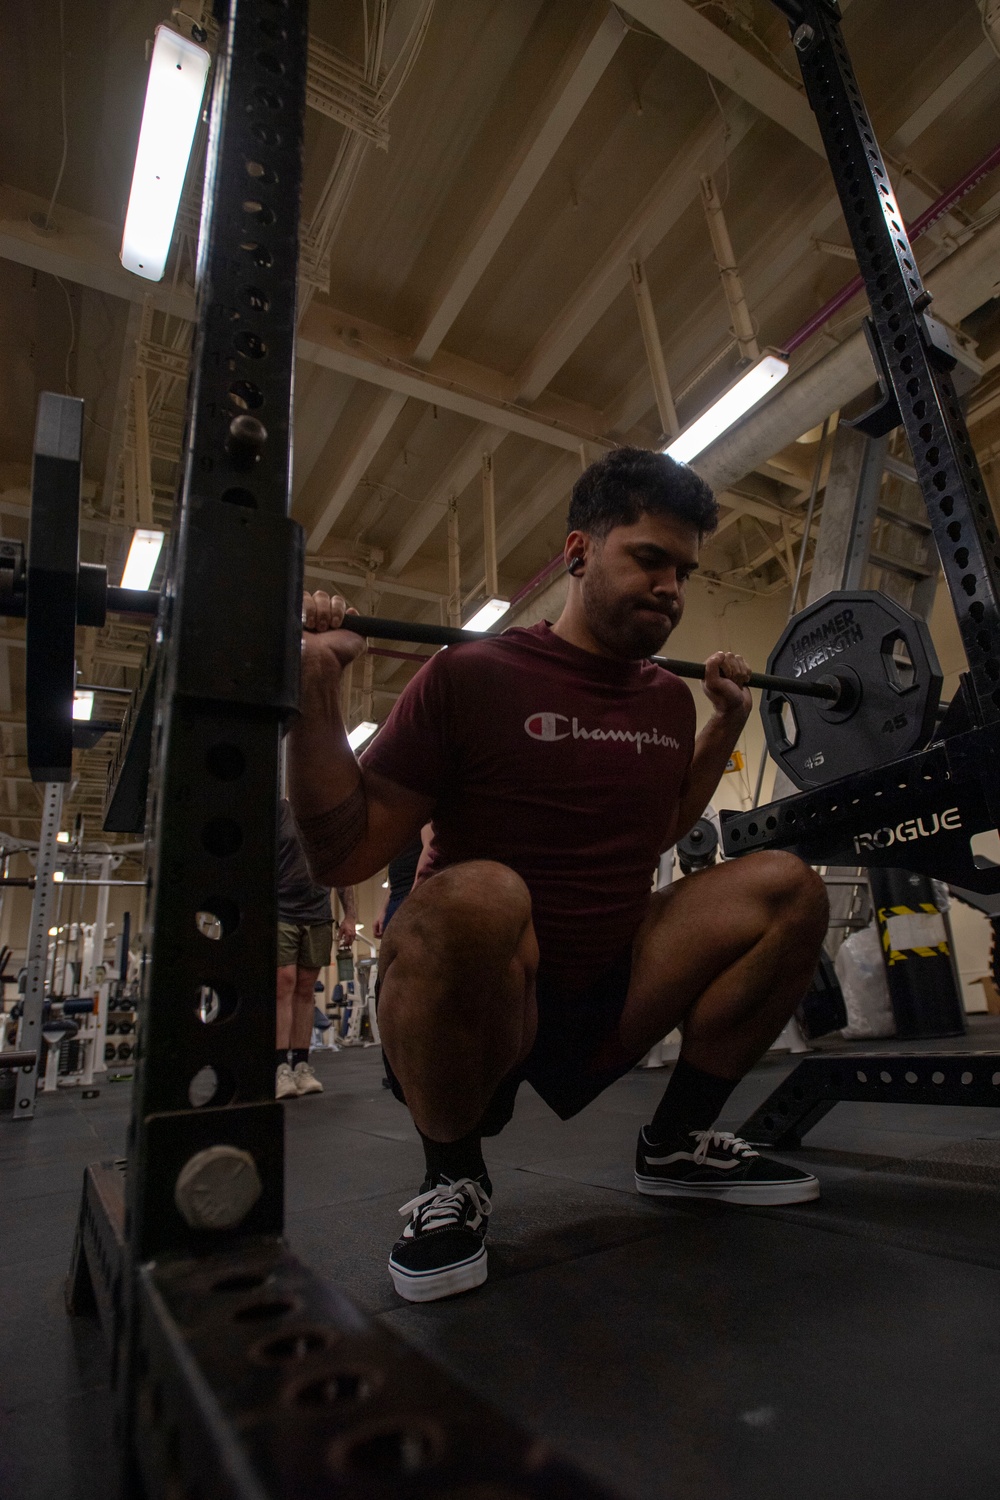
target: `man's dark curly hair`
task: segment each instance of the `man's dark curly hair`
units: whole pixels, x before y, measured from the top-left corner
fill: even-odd
[[[622,447],[612,451],[586,469],[574,485],[567,520],[567,531],[580,530],[603,539],[613,527],[633,525],[643,513],[674,516],[695,526],[703,537],[713,531],[718,524],[719,507],[709,486],[687,466],[679,464],[665,454],[631,447]]]

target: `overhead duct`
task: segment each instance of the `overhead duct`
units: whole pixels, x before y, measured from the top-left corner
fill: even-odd
[[[860,329],[797,377],[786,380],[763,406],[694,459],[692,468],[717,491],[742,479],[749,472],[872,386],[876,377],[864,334]],[[955,252],[928,276],[925,283],[934,296],[932,311],[945,322],[955,325],[1000,292],[1000,223],[997,219]]]

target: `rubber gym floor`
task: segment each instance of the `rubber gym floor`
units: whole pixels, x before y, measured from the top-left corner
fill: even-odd
[[[713,1500],[995,1500],[1000,1491],[1000,1109],[837,1105],[791,1157],[813,1167],[823,1182],[818,1203],[766,1211],[642,1199],[632,1187],[633,1142],[667,1079],[664,1071],[634,1071],[571,1123],[562,1124],[524,1087],[512,1126],[486,1149],[495,1187],[487,1286],[457,1299],[413,1307],[396,1298],[384,1265],[400,1223],[396,1209],[419,1188],[422,1160],[407,1114],[382,1087],[378,1049],[313,1054],[326,1093],[287,1103],[287,1235],[293,1248],[361,1306],[626,1496]],[[85,1103],[74,1090],[42,1097],[33,1123],[0,1122],[1,1497],[5,1500],[108,1500],[114,1489],[106,1359],[96,1324],[66,1317],[62,1297],[84,1164],[124,1152],[129,1086],[118,1082]],[[735,1128],[794,1063],[775,1053],[741,1084],[721,1124]],[[965,1041],[923,1046],[1000,1050],[1000,1018],[972,1018]]]

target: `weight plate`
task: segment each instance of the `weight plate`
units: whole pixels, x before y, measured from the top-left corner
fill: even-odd
[[[27,565],[26,632],[25,642],[27,759],[33,781],[69,782],[72,766],[76,627],[83,404],[79,399],[46,392],[39,397],[34,446],[31,513]]]
[[[863,769],[889,763],[926,745],[933,732],[943,678],[927,625],[886,595],[872,591],[828,594],[792,618],[767,661],[769,673],[811,681],[835,681],[842,694],[836,703],[817,698],[764,693],[761,710],[769,752],[800,790],[811,789]]]

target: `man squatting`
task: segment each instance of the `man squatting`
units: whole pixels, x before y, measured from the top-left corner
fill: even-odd
[[[570,579],[560,618],[441,650],[418,671],[359,763],[349,747],[339,705],[341,671],[365,649],[361,637],[340,628],[345,601],[319,592],[305,598],[300,717],[289,736],[290,795],[313,875],[322,885],[353,885],[377,873],[430,823],[434,831],[414,887],[394,916],[380,951],[379,1022],[388,1081],[411,1115],[425,1148],[426,1176],[388,1263],[396,1291],[413,1302],[444,1297],[484,1282],[491,1188],[481,1144],[510,1121],[517,1087],[526,1080],[562,1119],[578,1113],[677,1025],[683,1045],[660,1105],[638,1135],[635,1180],[639,1193],[718,1199],[741,1204],[788,1204],[818,1196],[815,1176],[758,1154],[738,1137],[712,1129],[732,1090],[775,1040],[809,986],[827,927],[827,897],[819,876],[792,854],[765,851],[723,863],[650,894],[657,857],[692,827],[713,795],[750,712],[749,669],[741,655],[719,651],[707,658],[704,687],[713,715],[696,737],[694,700],[686,683],[649,661],[679,623],[701,543],[717,524],[718,506],[703,480],[662,454],[623,447],[588,468],[573,488],[564,553]]]

